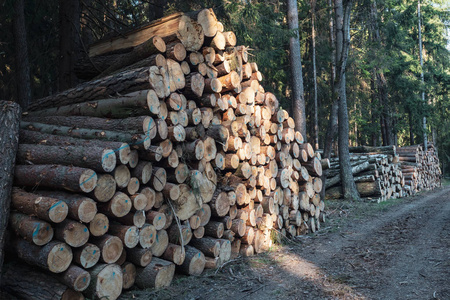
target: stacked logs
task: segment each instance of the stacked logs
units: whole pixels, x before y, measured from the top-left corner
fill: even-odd
[[[440,174],[439,161],[435,153],[433,145],[431,145],[425,154],[420,145],[415,146],[399,147],[392,146],[376,147],[359,146],[350,148],[352,170],[356,185],[361,197],[368,200],[380,202],[388,199],[406,197],[414,194],[423,189],[431,189],[440,185]],[[327,180],[325,186],[327,199],[338,199],[342,197],[339,174],[340,170],[338,157],[330,159],[330,169],[327,174]]]
[[[355,154],[353,153],[350,158],[352,167],[352,171],[356,185],[361,197],[366,200],[380,202],[388,199],[404,197],[404,181],[401,169],[399,163],[395,163],[394,156],[385,154]],[[330,164],[330,169],[327,175],[326,188],[326,199],[338,199],[342,198],[340,183],[340,170],[338,158],[332,158]]]
[[[248,61],[247,47],[237,45],[233,32],[225,32],[211,9],[185,14],[173,14],[138,30],[90,47],[94,67],[80,61],[79,75],[84,78],[94,79],[62,93],[35,101],[22,121],[12,202],[10,249],[24,262],[46,270],[42,278],[49,278],[48,285],[59,280],[60,294],[81,292],[90,298],[116,299],[124,289],[168,286],[175,272],[198,276],[206,268],[216,268],[235,255],[250,255],[261,252],[270,247],[272,230],[293,236],[317,230],[324,219],[324,202],[320,200],[322,167],[320,157],[294,128],[294,122],[287,112],[279,108],[278,99],[259,84],[262,78],[257,65]],[[31,291],[25,281],[19,288],[13,283],[22,281],[20,273],[9,272],[7,285],[14,285],[16,294],[28,295]],[[38,275],[35,270],[25,269],[27,273]]]
[[[401,169],[405,179],[406,189],[409,194],[414,194],[422,190],[429,190],[441,186],[441,171],[439,161],[435,147],[433,144],[429,144],[427,151],[424,151],[422,145],[415,145],[397,148],[398,158],[401,163]]]

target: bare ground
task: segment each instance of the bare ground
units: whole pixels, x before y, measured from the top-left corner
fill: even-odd
[[[171,287],[161,290],[130,291],[124,294],[120,299],[300,299],[450,299],[450,185],[431,192],[425,192],[415,197],[389,201],[380,204],[336,201],[328,203],[328,221],[318,233],[300,238],[294,242],[288,242],[282,246],[276,246],[268,252],[251,258],[238,258],[223,265],[219,270],[207,272],[199,277],[175,277]]]

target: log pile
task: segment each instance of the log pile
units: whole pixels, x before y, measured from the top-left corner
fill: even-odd
[[[324,202],[320,200],[322,166],[320,157],[294,128],[294,121],[285,110],[281,109],[275,96],[261,86],[262,75],[256,64],[248,61],[247,47],[236,45],[236,36],[231,32],[225,32],[212,11],[207,9],[186,14],[175,14],[154,22],[144,28],[95,45],[90,50],[95,67],[86,65],[78,70],[82,78],[94,79],[62,93],[35,101],[22,121],[12,202],[10,249],[23,261],[44,270],[44,276],[55,278],[61,283],[60,293],[82,293],[90,298],[116,299],[124,289],[168,286],[175,272],[198,276],[206,268],[216,268],[235,255],[249,256],[266,250],[272,243],[271,232],[294,236],[316,231],[324,219]],[[25,281],[17,295],[30,293],[29,286]]]
[[[435,146],[429,143],[427,151],[424,151],[422,145],[415,145],[398,148],[397,149],[398,158],[401,163],[401,169],[405,180],[406,190],[409,194],[414,194],[422,190],[430,190],[440,186],[441,184],[441,177],[442,173],[440,167],[439,160]]]
[[[400,147],[391,146],[377,147],[371,147],[363,146],[350,148],[352,171],[358,191],[363,199],[380,202],[388,199],[405,197],[413,195],[424,189],[432,189],[440,185],[440,174],[439,162],[433,145],[431,145],[425,154],[420,145]],[[340,184],[340,175],[339,158],[330,158],[330,169],[327,174],[327,178],[325,186],[326,190],[326,199],[338,199],[342,198],[342,194]]]

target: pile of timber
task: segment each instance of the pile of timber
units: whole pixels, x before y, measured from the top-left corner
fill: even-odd
[[[425,189],[431,189],[440,185],[440,174],[439,161],[435,153],[434,145],[431,145],[426,153],[422,149],[420,145],[400,147],[391,146],[375,147],[362,146],[356,147],[350,147],[352,171],[357,188],[362,198],[373,201],[380,202],[388,199],[405,197],[413,195],[419,191]],[[325,184],[326,192],[326,199],[338,199],[342,198],[340,182],[340,174],[339,158],[330,158],[330,169],[327,173],[327,179]]]
[[[401,168],[407,190],[410,194],[414,194],[422,190],[430,190],[435,188],[441,186],[441,177],[442,173],[440,168],[439,159],[434,145],[429,143],[427,151],[423,151],[423,145],[415,145],[397,148],[398,159],[401,163]]]
[[[248,62],[247,46],[236,46],[235,34],[224,31],[211,9],[185,14],[178,13],[154,22],[143,28],[92,46],[89,61],[95,63],[78,69],[83,78],[94,79],[69,90],[35,101],[22,120],[12,200],[12,211],[9,222],[11,235],[8,247],[25,265],[7,267],[2,287],[19,296],[44,295],[35,298],[47,299],[49,289],[57,299],[73,295],[79,297],[116,299],[124,289],[169,286],[175,272],[190,275],[200,275],[205,268],[216,268],[235,255],[249,256],[263,251],[272,245],[271,232],[294,236],[317,230],[324,219],[324,202],[320,200],[322,167],[320,157],[294,128],[294,122],[272,93],[266,92],[260,83],[262,76],[255,63]]]

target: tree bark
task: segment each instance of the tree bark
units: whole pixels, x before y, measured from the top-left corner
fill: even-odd
[[[288,24],[289,28],[295,36],[290,37],[290,61],[292,77],[293,99],[292,98],[293,106],[293,113],[296,126],[295,129],[301,133],[306,141],[307,137],[306,132],[306,119],[305,106],[301,59],[300,43],[299,39],[298,24],[298,14],[297,1],[293,0],[288,0],[288,9],[287,13],[288,17]]]
[[[14,17],[13,21],[14,41],[15,50],[16,70],[17,103],[18,102],[24,111],[27,109],[31,101],[31,88],[30,67],[28,55],[28,47],[24,11],[24,0],[14,1]]]
[[[11,193],[14,175],[16,153],[18,146],[19,132],[20,116],[21,110],[18,104],[11,102],[0,101],[0,153],[2,158],[0,161],[0,170],[2,170],[0,177],[0,270],[3,263],[4,253],[5,231],[8,224],[9,210],[10,212]],[[1,273],[0,275],[0,283],[1,281]]]

